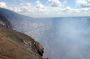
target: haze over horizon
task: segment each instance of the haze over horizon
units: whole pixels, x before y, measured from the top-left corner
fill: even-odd
[[[16,12],[22,14],[33,17],[65,17],[72,16],[70,17],[77,16],[90,16],[90,0],[0,0],[0,5],[2,8],[6,8]]]

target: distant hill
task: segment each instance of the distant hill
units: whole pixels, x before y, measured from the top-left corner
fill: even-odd
[[[0,8],[0,21],[1,21],[6,24],[5,25],[6,27],[12,27],[13,28],[13,24],[15,21],[22,21],[22,20],[27,20],[27,19],[30,20],[30,19],[33,19],[31,17],[25,16],[24,15],[21,15],[17,13],[7,9],[5,9],[4,8]],[[2,19],[1,19],[2,18]],[[1,23],[1,22],[0,23]]]

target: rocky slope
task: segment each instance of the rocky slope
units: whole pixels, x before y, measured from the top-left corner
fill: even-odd
[[[44,48],[36,41],[32,38],[24,34],[11,29],[3,27],[1,27],[0,30],[0,59],[44,59],[42,58],[44,51],[43,50]]]
[[[22,33],[15,31],[15,29],[13,27],[12,20],[15,22],[14,20],[20,20],[20,21],[25,18],[26,19],[24,20],[29,19],[30,21],[31,17],[23,16],[16,13],[12,11],[6,9],[0,8],[0,59],[45,59],[47,58],[42,58],[44,51],[44,47],[43,49],[42,45],[38,44],[40,43],[34,40],[34,39],[29,36],[28,36],[23,33]]]

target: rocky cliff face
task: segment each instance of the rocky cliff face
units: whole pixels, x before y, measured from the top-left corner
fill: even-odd
[[[25,18],[23,15],[23,17],[18,14],[13,12],[6,9],[4,9],[0,8],[0,59],[43,59],[42,57],[44,52],[44,48],[42,47],[43,46],[38,43],[40,42],[35,41],[32,37],[28,36],[23,33],[18,32],[13,29],[13,26],[11,22],[9,21],[14,19],[16,19],[14,20],[18,19],[16,20],[24,18],[26,19],[30,19],[30,16],[29,18],[25,16]],[[43,58],[45,59],[47,58]],[[19,16],[21,17],[18,17]]]
[[[0,27],[0,59],[44,59],[42,58],[44,51],[43,50],[44,48],[36,41],[32,38],[24,34],[11,29],[2,27],[1,29]]]
[[[7,16],[5,16],[1,14],[0,15],[0,27],[11,28],[12,28],[12,25],[11,24],[6,17]]]

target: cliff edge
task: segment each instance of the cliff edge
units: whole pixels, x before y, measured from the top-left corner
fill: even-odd
[[[28,36],[24,34],[11,29],[2,27],[1,29],[0,27],[0,59],[44,59],[42,58],[44,51],[43,52],[44,49],[39,43],[29,36]]]

